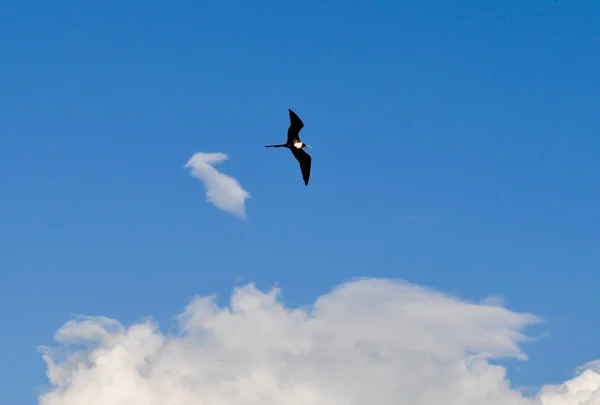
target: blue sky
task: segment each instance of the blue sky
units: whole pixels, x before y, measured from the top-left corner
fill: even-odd
[[[0,370],[6,404],[31,404],[46,381],[45,366],[35,346],[50,343],[57,328],[76,314],[110,316],[126,324],[151,315],[166,326],[194,294],[216,294],[225,301],[233,287],[253,281],[262,290],[279,284],[289,305],[307,304],[339,283],[363,276],[404,279],[474,300],[500,294],[510,309],[535,313],[546,321],[532,333],[549,335],[525,347],[530,360],[509,365],[511,381],[521,386],[564,381],[578,365],[600,357],[596,337],[600,328],[591,316],[599,306],[600,208],[600,113],[600,5],[594,1],[418,2],[191,2],[81,2],[41,3],[6,1],[0,5],[1,54],[0,241],[0,316],[4,366]],[[215,167],[238,180],[250,194],[245,221],[207,204],[202,185],[182,166],[197,151],[227,153],[230,159]],[[311,182],[306,188],[290,151],[262,148],[285,140],[290,107],[303,119],[302,140],[314,147]]]

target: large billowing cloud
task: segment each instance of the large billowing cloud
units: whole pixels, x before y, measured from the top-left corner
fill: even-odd
[[[513,312],[496,304],[467,302],[407,283],[376,279],[365,279],[341,285],[306,308],[288,308],[281,300],[277,289],[263,292],[250,285],[234,290],[229,307],[218,307],[213,297],[196,297],[179,316],[177,333],[165,334],[150,320],[126,327],[114,320],[101,317],[80,318],[67,322],[55,335],[60,345],[53,349],[44,348],[51,388],[38,399],[40,405],[343,405],[583,405],[598,404],[600,379],[593,367],[564,385],[544,387],[539,396],[527,397],[511,386],[504,367],[490,364],[489,359],[505,357],[526,358],[519,345],[529,339],[521,331],[539,320],[535,315]]]
[[[246,213],[245,200],[251,196],[246,190],[244,190],[236,179],[220,172],[212,166],[228,159],[228,155],[221,153],[206,153],[198,152],[193,155],[184,166],[191,168],[191,174],[203,183],[207,191],[206,193],[207,201],[219,208],[229,213],[242,218],[246,218]]]

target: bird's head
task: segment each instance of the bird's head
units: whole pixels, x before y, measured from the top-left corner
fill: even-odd
[[[302,145],[303,147],[312,148],[312,147],[304,143]]]

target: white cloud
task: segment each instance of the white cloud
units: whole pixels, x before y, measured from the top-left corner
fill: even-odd
[[[540,390],[539,397],[543,405],[600,405],[600,375],[597,371],[597,366],[590,364],[591,368],[586,369],[580,374],[574,378],[559,385],[549,385],[544,387]]]
[[[236,179],[220,172],[212,166],[228,159],[228,155],[221,153],[206,153],[198,152],[193,155],[184,166],[191,168],[191,174],[203,183],[207,191],[206,193],[207,201],[219,208],[229,213],[242,218],[246,218],[246,213],[245,200],[251,196],[246,190],[244,190]]]
[[[539,397],[527,397],[511,386],[504,367],[490,364],[489,359],[505,357],[525,358],[519,344],[529,339],[521,331],[539,320],[535,315],[513,312],[500,306],[470,303],[410,284],[380,279],[365,279],[341,285],[319,299],[309,308],[288,308],[281,302],[277,288],[263,293],[250,284],[235,290],[229,307],[218,307],[213,297],[196,297],[177,318],[179,332],[164,335],[151,320],[125,327],[107,318],[87,318],[68,322],[56,334],[60,342],[86,343],[83,349],[74,350],[63,360],[57,359],[58,351],[46,349],[44,355],[52,388],[39,398],[39,405],[283,405],[441,405],[597,405],[600,375],[590,370],[561,386],[544,386]]]

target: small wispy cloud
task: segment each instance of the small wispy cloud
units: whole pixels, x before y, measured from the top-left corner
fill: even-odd
[[[245,200],[250,197],[249,193],[241,187],[240,183],[234,178],[218,171],[212,166],[228,159],[228,155],[224,153],[206,153],[198,152],[193,155],[183,167],[191,169],[191,175],[201,181],[204,185],[207,191],[206,193],[207,201],[222,210],[244,219],[246,218],[246,213]]]

